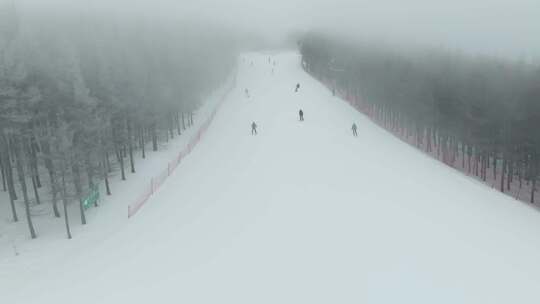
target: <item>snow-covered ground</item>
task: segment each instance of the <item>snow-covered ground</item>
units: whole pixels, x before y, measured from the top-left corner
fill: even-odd
[[[66,256],[78,256],[81,251],[85,251],[95,243],[107,238],[113,233],[128,223],[128,205],[139,201],[140,196],[150,187],[152,178],[159,175],[168,168],[168,164],[177,157],[180,151],[184,151],[193,137],[222,101],[231,88],[235,81],[235,72],[221,87],[216,89],[194,113],[194,125],[182,131],[182,135],[161,144],[157,152],[147,148],[146,158],[142,159],[140,150],[135,152],[137,173],[133,174],[126,168],[127,181],[122,181],[118,167],[109,177],[113,196],[106,196],[103,181],[99,184],[101,195],[98,208],[92,207],[85,212],[88,223],[85,227],[80,224],[80,217],[78,204],[72,203],[68,208],[73,239],[67,240],[63,218],[54,218],[47,186],[41,189],[42,205],[32,205],[31,212],[38,235],[37,239],[30,239],[27,225],[24,215],[24,203],[20,200],[16,202],[20,222],[12,223],[8,192],[0,192],[0,280],[7,278],[17,286],[18,280],[26,281],[26,276],[10,276],[10,274],[23,272],[34,273],[40,273],[41,265],[63,263]],[[112,166],[119,167],[118,163],[111,156]],[[44,185],[49,181],[44,180]]]
[[[286,52],[277,54],[247,54],[241,62],[236,89],[230,94],[201,143],[133,219],[110,218],[124,222],[98,239],[85,237],[100,229],[100,225],[90,225],[75,239],[0,260],[0,303],[539,303],[540,263],[540,215],[538,211],[501,194],[417,151],[372,123],[301,70],[297,52]],[[252,120],[259,125],[259,134],[253,137],[249,131]],[[359,127],[359,137],[353,137],[350,128],[354,121]],[[300,107],[305,112],[305,122],[297,121]],[[268,63],[269,55],[277,62],[275,67]],[[295,83],[301,84],[300,92],[294,93]],[[252,97],[246,99],[244,91],[247,87]]]

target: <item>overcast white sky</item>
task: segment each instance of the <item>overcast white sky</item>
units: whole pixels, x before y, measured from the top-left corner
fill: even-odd
[[[409,41],[478,53],[517,58],[540,56],[540,0],[275,0],[269,1],[251,0],[58,0],[13,0],[19,4],[31,5],[35,7],[46,6],[50,8],[69,7],[86,10],[91,7],[104,6],[109,10],[128,15],[143,12],[155,18],[166,15],[208,21],[253,31],[277,39],[285,36],[292,31],[317,28],[332,29],[352,37],[359,36],[379,37],[391,41]]]

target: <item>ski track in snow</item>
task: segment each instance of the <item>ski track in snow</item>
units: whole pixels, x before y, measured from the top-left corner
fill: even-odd
[[[0,303],[540,303],[537,287],[540,282],[540,214],[535,210],[470,179],[403,143],[375,125],[301,70],[298,52],[282,52],[275,54],[249,53],[240,62],[237,86],[231,93],[200,143],[135,217],[102,239],[75,245],[83,247],[52,260],[46,258],[55,248],[0,261]],[[258,136],[252,136],[250,130],[251,121],[258,123]],[[354,138],[350,129],[353,122],[357,123],[359,136]],[[299,108],[304,110],[305,122],[298,122]],[[267,56],[278,62],[273,73]],[[294,92],[295,83],[301,83],[299,93]],[[244,88],[250,89],[250,98],[245,97]]]

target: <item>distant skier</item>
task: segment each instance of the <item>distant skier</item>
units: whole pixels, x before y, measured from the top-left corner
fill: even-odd
[[[353,136],[355,136],[356,138],[357,134],[357,126],[354,122],[352,126]]]
[[[299,92],[298,91],[300,87],[300,84],[299,83],[296,85],[295,92]]]
[[[248,89],[246,87],[245,92],[246,97],[250,98],[248,97],[250,97]]]
[[[302,110],[300,108],[299,113],[299,119],[300,121],[304,121],[304,114]]]
[[[251,127],[252,129],[251,133],[252,131],[252,135],[257,135],[257,124],[254,122],[252,122]]]

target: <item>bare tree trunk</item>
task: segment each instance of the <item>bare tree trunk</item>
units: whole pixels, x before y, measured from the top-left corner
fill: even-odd
[[[101,157],[102,161],[100,163],[101,173],[105,183],[106,193],[107,195],[111,195],[111,192],[108,177],[108,173],[107,164],[108,154],[105,148],[103,136],[100,137],[101,145]]]
[[[513,159],[511,158],[508,162],[507,168],[508,166],[507,183],[507,187],[506,187],[509,192],[510,188],[513,177],[514,172],[513,171]]]
[[[146,158],[145,145],[145,139],[144,135],[145,135],[144,127],[142,128],[141,129],[141,142],[142,158],[144,159]]]
[[[437,143],[437,158],[440,159],[441,151],[441,140],[440,136],[438,136],[436,137]]]
[[[2,156],[3,157],[4,169],[7,181],[8,192],[12,214],[12,218],[14,222],[18,222],[18,218],[16,209],[14,201],[16,200],[15,196],[14,195],[15,192],[13,188],[14,186],[13,176],[13,172],[11,166],[11,162],[8,150],[10,149],[6,146],[5,151]]]
[[[506,158],[503,152],[502,156],[503,162],[502,166],[501,175],[500,191],[503,192],[504,192],[504,184],[505,178],[506,162]]]
[[[518,169],[519,167],[518,173],[519,183],[519,187],[521,190],[522,186],[523,173],[524,169],[523,164],[521,161],[519,165]]]
[[[182,126],[183,130],[186,130],[185,117],[185,115],[183,111],[182,114]]]
[[[531,188],[530,203],[533,204],[535,203],[535,198],[536,182],[536,177],[535,177],[532,179]]]
[[[85,152],[84,150],[84,165],[86,173],[87,179],[88,188],[91,189],[93,186],[94,185],[93,180],[93,166],[92,166],[90,153],[87,149]]]
[[[427,131],[426,138],[427,142],[426,149],[427,152],[431,152],[432,150],[432,145],[431,132],[431,128],[428,128]]]
[[[127,120],[128,140],[128,147],[129,153],[130,165],[131,173],[135,173],[135,167],[133,153],[133,149],[132,130],[131,122],[128,118]]]
[[[471,164],[472,150],[471,146],[470,145],[467,147],[468,153],[467,151],[468,163],[468,173],[471,174],[472,172]]]
[[[35,183],[38,188],[42,188],[41,181],[39,174],[37,157],[37,153],[36,144],[31,140],[29,140],[28,143],[29,147],[30,163],[32,175]]]
[[[152,126],[152,137],[153,151],[157,151],[158,150],[157,137],[156,123],[154,122]]]
[[[482,161],[483,163],[482,167],[483,167],[482,172],[482,176],[484,183],[487,179],[487,170],[489,161],[489,157],[487,152],[484,152]]]
[[[108,176],[108,174],[105,167],[106,167],[105,162],[104,160],[101,165],[102,169],[103,178],[105,183],[106,193],[106,194],[110,196],[111,194],[110,186]]]
[[[46,139],[45,143],[42,145],[43,151],[45,155],[45,165],[47,169],[51,186],[52,196],[52,204],[54,216],[58,218],[60,215],[57,204],[57,188],[55,176],[54,171],[54,165],[52,160],[51,149],[49,139]]]
[[[3,159],[3,154],[4,153],[0,152],[0,168],[2,180],[2,189],[5,193],[7,190],[7,188],[6,177]]]
[[[82,199],[82,190],[80,176],[80,170],[79,165],[75,159],[71,158],[71,166],[73,177],[73,181],[75,188],[79,205],[81,220],[81,224],[84,225],[87,223],[86,220],[85,212]]]
[[[171,113],[169,113],[168,118],[168,127],[171,139],[174,139],[174,121],[173,114]]]
[[[41,204],[40,197],[38,191],[37,182],[35,176],[31,176],[32,185],[33,187],[34,195],[36,199],[36,203],[39,204]]]
[[[145,146],[146,142],[144,136],[144,127],[141,131],[141,144],[142,156],[144,160],[146,157],[146,144]]]
[[[179,113],[177,111],[175,114],[175,122],[177,130],[178,135],[180,136],[181,134],[181,130],[179,117]]]
[[[27,222],[31,237],[33,240],[37,237],[32,221],[30,211],[30,205],[25,178],[25,176],[22,157],[24,153],[24,149],[22,146],[23,144],[21,139],[18,145],[18,153],[16,159],[16,164],[19,177],[19,181],[21,186],[25,207]]]
[[[435,127],[432,127],[431,130],[430,134],[431,138],[431,142],[433,146],[437,147],[436,136],[436,131]],[[431,148],[430,150],[432,150]]]
[[[59,213],[57,201],[58,201],[57,192],[57,188],[56,181],[54,177],[54,175],[51,171],[50,181],[51,180],[52,201],[52,203],[54,216],[58,218],[60,217],[60,213]]]
[[[17,155],[16,149],[16,145],[13,139],[9,137],[7,137],[5,142],[7,146],[6,151],[7,155],[6,159],[8,166],[7,165],[8,187],[8,192],[9,190],[13,200],[17,200],[19,198],[18,197],[15,186],[15,179],[13,169],[15,157],[15,155]]]
[[[462,163],[462,168],[465,169],[465,153],[466,155],[465,149],[465,145],[462,141],[461,147],[461,151]]]
[[[121,171],[121,178],[124,182],[126,180],[124,164],[124,160],[123,158],[121,149],[116,144],[116,153],[117,159],[120,165]]]
[[[70,229],[69,220],[67,209],[67,203],[68,203],[66,187],[65,176],[66,172],[65,167],[66,167],[65,160],[64,158],[63,162],[64,162],[62,166],[62,198],[64,215],[65,225],[68,239],[71,239],[72,237]]]
[[[105,158],[106,162],[107,172],[111,173],[112,172],[112,168],[109,156],[109,152],[107,151],[105,151]]]
[[[531,192],[530,203],[534,204],[535,200],[535,193],[536,183],[536,179],[537,178],[533,179],[532,183]]]
[[[534,204],[535,200],[535,196],[536,184],[538,169],[538,163],[536,159],[535,158],[530,161],[531,170],[530,168],[531,172],[532,170],[531,175],[532,183],[531,188],[530,203],[533,204]]]
[[[476,177],[478,174],[478,156],[475,152],[475,155],[473,157],[473,173]]]
[[[493,156],[493,177],[495,181],[497,178],[497,160],[496,153],[494,153]]]

